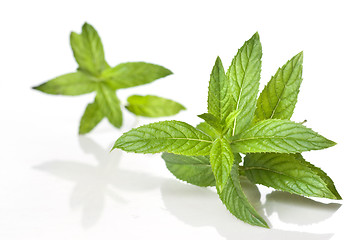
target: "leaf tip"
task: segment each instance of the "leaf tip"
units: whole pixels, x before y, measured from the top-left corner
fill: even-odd
[[[258,40],[259,39],[259,35],[258,30],[257,33],[256,31],[252,37],[254,39]]]
[[[110,152],[111,152],[115,149],[116,149],[115,145],[111,148]]]
[[[84,29],[89,28],[87,27],[92,27],[92,25],[85,21],[82,27]]]
[[[331,140],[328,140],[329,142],[330,147],[332,147],[336,145],[337,145],[337,143]]]
[[[336,191],[334,194],[334,195],[336,198],[334,199],[339,200],[343,200],[343,199],[340,194]]]
[[[217,66],[217,64],[223,65],[222,64],[222,62],[220,57],[218,55],[215,62]]]
[[[302,62],[303,58],[303,51],[300,52],[295,56],[298,57]]]
[[[43,90],[43,86],[45,83],[41,84],[40,85],[31,87],[31,89],[36,90],[43,92],[45,92]]]

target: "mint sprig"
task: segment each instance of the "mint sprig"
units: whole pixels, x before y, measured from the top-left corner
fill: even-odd
[[[254,183],[260,184],[280,190],[301,195],[334,199],[341,199],[331,179],[321,170],[303,159],[300,153],[306,151],[323,149],[336,145],[333,141],[329,140],[301,123],[296,123],[289,120],[293,113],[302,80],[302,70],[303,52],[298,54],[281,67],[268,83],[257,99],[260,78],[262,50],[258,32],[238,50],[227,72],[224,71],[221,59],[217,58],[210,77],[208,97],[208,112],[198,116],[206,121],[199,124],[196,128],[186,123],[177,121],[167,121],[154,123],[135,128],[124,134],[116,141],[114,147],[130,152],[143,153],[156,153],[163,152],[162,157],[165,161],[167,167],[177,178],[198,186],[216,186],[220,198],[230,212],[239,219],[256,226],[269,227],[250,203],[244,193],[241,186],[241,178],[246,177]],[[241,154],[246,154],[242,162]]]
[[[142,62],[132,62],[122,63],[112,68],[105,60],[103,45],[100,38],[96,30],[90,24],[85,23],[82,28],[82,34],[72,32],[70,36],[70,41],[74,56],[79,66],[76,72],[59,76],[33,88],[48,94],[73,96],[96,92],[96,96],[94,102],[88,104],[80,122],[79,133],[84,134],[90,132],[103,118],[107,118],[111,124],[117,128],[121,128],[123,120],[121,104],[116,94],[116,89],[128,88],[150,83],[158,79],[173,74],[170,70],[158,65]],[[149,117],[157,117],[170,116],[176,114],[180,111],[185,109],[182,105],[172,100],[150,95],[145,96],[133,95],[128,98],[128,104],[126,108],[135,115]]]

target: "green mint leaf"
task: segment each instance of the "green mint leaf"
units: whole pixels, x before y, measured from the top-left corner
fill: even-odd
[[[297,161],[298,161],[309,168],[314,172],[325,182],[326,186],[329,190],[329,191],[336,197],[332,199],[336,199],[341,200],[342,198],[338,192],[335,186],[333,181],[324,171],[310,163],[304,160],[303,156],[300,154],[296,154],[294,155]]]
[[[260,41],[258,33],[255,33],[238,51],[231,64],[227,72],[227,76],[230,82],[231,82],[234,105],[234,110],[239,110],[241,113],[236,119],[233,124],[231,135],[235,135],[245,130],[252,121],[255,111],[255,105],[258,92],[260,78],[261,68],[262,47]]]
[[[236,110],[232,112],[228,115],[223,124],[224,126],[223,133],[226,133],[228,130],[233,129],[233,125],[237,118],[241,112],[238,110]],[[230,137],[231,135],[231,134],[234,132],[230,133]]]
[[[221,200],[225,205],[228,210],[236,217],[241,220],[252,225],[262,227],[269,228],[265,220],[261,217],[250,203],[242,189],[240,182],[239,169],[238,162],[235,162],[232,168],[230,176],[223,190],[219,195]]]
[[[99,76],[103,70],[109,67],[105,60],[103,46],[100,38],[98,34],[94,28],[89,24],[85,23],[82,28],[82,33],[78,34],[74,32],[71,33],[70,38],[70,42],[73,52],[73,54],[78,64],[80,69],[87,72],[92,74],[95,76]]]
[[[333,199],[338,199],[337,195],[334,195],[332,191],[328,187],[327,183],[317,174],[318,169],[315,171],[312,170],[313,166],[309,167],[307,162],[302,158],[300,161],[297,156],[301,154],[292,155],[294,154],[280,154],[272,153],[270,154],[248,154],[244,160],[244,165],[246,176],[254,183],[260,184],[280,190],[300,195],[315,197],[321,197]],[[319,170],[321,175],[324,173],[320,170]]]
[[[104,71],[101,76],[111,88],[116,89],[127,88],[150,83],[160,78],[162,78],[172,74],[171,71],[161,66],[149,63],[141,62],[128,62],[126,63],[122,63],[112,68],[109,68]]]
[[[300,153],[306,151],[324,149],[335,145],[334,142],[327,139],[310,129],[301,124],[292,122],[288,120],[270,119],[259,122],[234,138],[232,142],[232,148],[235,152],[248,153],[265,152],[288,153]]]
[[[104,115],[96,102],[95,100],[95,102],[88,104],[82,117],[80,122],[79,133],[80,134],[85,134],[91,131],[104,117]]]
[[[116,142],[113,148],[118,148],[128,152],[143,153],[155,153],[166,152],[190,156],[209,155],[212,144],[212,138],[186,123],[178,121],[163,121],[146,125],[133,129],[128,132],[123,134]]]
[[[220,135],[216,129],[215,129],[206,122],[202,122],[200,123],[195,127],[198,129],[209,136],[213,140],[214,140],[219,137],[220,137]]]
[[[107,118],[112,125],[118,128],[122,127],[122,112],[119,99],[117,97],[116,92],[109,87],[105,84],[100,84],[98,88],[97,94],[95,100],[100,108],[102,112]]]
[[[290,119],[293,113],[296,104],[300,86],[302,81],[302,73],[303,53],[301,52],[295,56],[284,65],[280,68],[278,70],[265,87],[258,98],[257,105],[254,123],[265,119]]]
[[[191,184],[203,187],[211,186],[215,186],[215,179],[211,168],[210,161],[208,156],[188,156],[178,155],[170,153],[162,153],[162,157],[165,161],[166,165],[168,169],[175,177],[179,179],[187,182]]]
[[[229,143],[227,139],[223,138],[219,138],[214,141],[212,148],[210,152],[210,161],[212,168],[212,170],[216,180],[216,185],[219,190],[221,193],[226,183],[230,174],[234,159],[233,153],[232,153],[230,144]]]
[[[95,78],[90,75],[80,71],[63,75],[62,75],[40,85],[32,88],[41,91],[45,93],[57,95],[68,95],[72,96],[86,94],[92,92],[96,90],[98,84]]]
[[[200,115],[197,116],[204,120],[208,124],[220,133],[222,132],[222,127],[220,122],[218,118],[217,118],[213,115],[209,113],[204,113]]]
[[[149,95],[143,96],[135,95],[131,95],[127,100],[128,104],[126,107],[126,109],[138,116],[153,117],[161,117],[175,115],[180,111],[185,109],[184,106],[172,100],[160,97]]]
[[[232,111],[233,104],[232,103],[231,91],[231,87],[229,82],[225,74],[222,63],[219,57],[217,57],[214,67],[210,76],[209,88],[208,93],[208,112],[214,116],[221,121],[225,119]]]

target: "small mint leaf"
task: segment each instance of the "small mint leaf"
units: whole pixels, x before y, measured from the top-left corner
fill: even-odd
[[[83,33],[79,34],[72,32],[70,36],[70,41],[74,56],[81,70],[88,72],[95,76],[99,76],[103,70],[109,67],[105,60],[103,46],[100,38],[96,30],[89,23],[85,23],[82,28],[82,32]]]
[[[216,129],[215,129],[206,122],[202,122],[200,123],[195,127],[198,129],[209,136],[213,140],[214,140],[221,136],[220,135]]]
[[[110,88],[105,84],[104,85],[103,83],[99,85],[97,93],[95,100],[97,103],[102,112],[108,119],[111,124],[119,129],[122,125],[122,112],[119,99],[118,99],[115,91]]]
[[[180,111],[185,109],[184,106],[172,100],[156,96],[151,95],[141,96],[137,95],[133,95],[127,98],[128,106],[127,104],[126,109],[138,116],[151,117],[161,117],[175,115]]]
[[[224,125],[223,133],[225,133],[229,130],[232,130],[233,129],[233,125],[237,118],[241,112],[238,110],[234,110],[236,111],[231,112],[227,117],[225,120],[223,125]],[[230,137],[231,135],[233,133],[230,133]]]
[[[224,138],[219,138],[214,141],[212,148],[210,152],[210,161],[212,168],[212,170],[216,180],[216,185],[219,190],[221,193],[226,183],[230,174],[234,159],[233,152],[232,154],[231,148],[228,141]]]
[[[128,62],[126,63],[122,63],[112,68],[106,69],[101,75],[101,77],[111,88],[116,89],[127,88],[147,84],[152,82],[156,80],[167,76],[172,74],[171,71],[162,66],[144,62]]]
[[[40,85],[32,88],[41,91],[45,93],[57,95],[67,95],[72,96],[86,94],[92,92],[96,90],[98,84],[95,78],[90,75],[80,71],[71,73],[59,76]]]
[[[219,57],[217,57],[214,67],[210,76],[209,88],[208,93],[208,112],[214,116],[221,121],[227,118],[227,117],[232,111],[233,105],[232,100],[232,96],[230,83],[227,78],[224,71],[222,63]]]
[[[178,155],[170,153],[162,153],[162,157],[165,161],[166,165],[168,169],[175,177],[179,179],[187,182],[191,184],[203,187],[211,186],[215,186],[216,182],[211,168],[210,161],[208,156],[188,156]]]
[[[266,119],[290,119],[293,113],[296,104],[300,86],[302,81],[302,74],[303,52],[300,52],[280,68],[278,70],[265,87],[261,93],[258,99],[254,122],[257,122]]]
[[[223,190],[219,195],[221,200],[225,205],[228,210],[236,217],[241,220],[252,225],[262,227],[269,228],[265,220],[261,217],[250,203],[242,189],[240,182],[238,160],[233,165],[230,176]]]
[[[220,122],[218,118],[217,118],[213,115],[209,113],[204,113],[200,115],[197,116],[200,118],[204,120],[208,124],[220,133],[222,132],[222,127]]]
[[[80,122],[79,133],[80,134],[85,134],[90,132],[104,117],[104,116],[96,101],[95,102],[88,104],[82,117]]]

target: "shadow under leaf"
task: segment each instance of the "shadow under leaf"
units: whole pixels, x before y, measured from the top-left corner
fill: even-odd
[[[204,188],[198,187],[177,181],[173,180],[169,180],[161,184],[161,192],[164,203],[168,211],[181,221],[193,227],[212,227],[216,229],[218,233],[226,239],[232,240],[237,239],[285,239],[300,240],[304,239],[311,240],[329,240],[333,235],[332,233],[320,234],[280,230],[276,229],[267,229],[249,225],[237,219],[227,211],[225,207],[221,202],[214,190],[210,188]],[[243,190],[247,193],[250,200],[260,213],[264,212],[259,202],[260,197],[258,190],[256,190],[249,184],[243,184]]]
[[[121,155],[121,151],[109,152],[102,148],[94,141],[84,136],[80,136],[79,141],[81,148],[85,153],[89,153],[94,156],[96,162],[93,164],[74,161],[54,160],[46,162],[36,166],[35,169],[42,171],[55,176],[59,178],[73,183],[74,187],[70,197],[70,207],[74,209],[79,209],[82,213],[82,225],[86,228],[94,226],[101,217],[104,211],[106,199],[108,198],[125,205],[127,201],[123,196],[125,191],[136,192],[140,192],[157,188],[161,185],[162,179],[145,173],[135,172],[130,171],[119,168]]]
[[[315,201],[311,199],[301,196],[284,192],[278,191],[274,191],[266,196],[266,201],[264,205],[265,210],[268,216],[272,215],[273,213],[277,213],[280,220],[286,223],[290,223],[300,225],[308,225],[320,222],[325,220],[332,216],[341,206],[341,204],[335,203],[329,203],[327,204]]]

